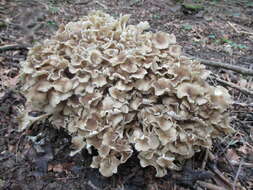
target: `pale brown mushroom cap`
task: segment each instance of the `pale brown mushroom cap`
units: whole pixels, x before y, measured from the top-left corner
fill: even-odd
[[[85,148],[91,153],[91,147],[97,150],[98,155],[93,157],[91,167],[98,168],[102,175],[108,177],[116,173],[119,165],[125,163],[132,155],[134,149],[139,152],[138,158],[142,167],[151,166],[156,169],[158,178],[166,175],[167,169],[180,170],[182,161],[191,157],[203,147],[212,148],[212,139],[233,132],[229,124],[229,115],[227,110],[232,101],[228,92],[224,87],[212,87],[205,81],[210,72],[201,64],[182,55],[182,47],[176,43],[176,35],[163,32],[145,32],[149,27],[148,22],[142,22],[136,25],[127,25],[129,15],[122,15],[117,19],[103,12],[95,11],[75,22],[71,22],[65,25],[61,25],[55,35],[30,49],[26,62],[22,62],[22,75],[24,79],[23,91],[27,99],[27,109],[20,120],[20,129],[22,130],[36,122],[49,117],[54,127],[63,128],[72,136],[72,143],[75,149],[70,153],[72,157]],[[29,111],[39,111],[47,113],[37,118],[29,116]]]
[[[158,49],[166,49],[170,46],[169,45],[177,43],[176,42],[176,37],[172,34],[168,34],[164,32],[159,32],[155,34],[154,33],[152,40],[154,47]]]

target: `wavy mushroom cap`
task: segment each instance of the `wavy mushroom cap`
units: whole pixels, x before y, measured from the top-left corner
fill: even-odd
[[[72,140],[75,150],[71,152],[71,157],[85,148],[91,153],[91,147],[97,150],[98,155],[93,157],[91,167],[98,168],[101,174],[108,177],[116,173],[119,165],[125,163],[133,153],[134,149],[139,152],[138,158],[142,167],[151,166],[155,167],[159,178],[167,174],[167,169],[179,170],[183,160],[191,157],[203,147],[212,148],[212,138],[231,132],[227,110],[231,100],[227,90],[221,87],[210,86],[205,80],[210,72],[206,70],[204,66],[197,62],[181,55],[182,47],[177,44],[175,35],[162,32],[145,32],[149,27],[148,22],[142,22],[137,25],[126,25],[130,15],[122,15],[116,19],[102,12],[93,12],[78,21],[62,25],[53,37],[35,46],[29,51],[27,59],[22,66],[22,73],[24,80],[23,92],[27,98],[27,111],[21,120],[21,130],[37,121],[49,116],[54,126],[58,128],[64,128],[72,136]],[[30,117],[27,113],[35,110],[47,113],[39,118]]]
[[[169,34],[164,32],[159,32],[155,34],[153,34],[153,38],[152,41],[155,48],[160,49],[165,49],[170,48],[168,47],[172,44],[175,44],[176,42],[176,38],[173,34]]]

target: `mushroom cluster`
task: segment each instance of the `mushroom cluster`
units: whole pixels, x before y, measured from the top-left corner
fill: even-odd
[[[102,176],[110,176],[116,173],[119,165],[126,162],[136,149],[142,167],[151,166],[155,167],[158,178],[166,175],[168,169],[180,170],[183,161],[191,157],[203,147],[211,148],[213,138],[226,134],[232,131],[229,125],[229,118],[227,110],[231,100],[227,90],[220,86],[215,87],[208,84],[206,79],[210,73],[198,62],[181,55],[181,46],[177,45],[175,35],[162,32],[143,32],[149,28],[148,22],[141,22],[136,25],[126,25],[130,15],[121,15],[118,20],[100,11],[95,11],[76,22],[71,22],[65,25],[61,25],[53,37],[33,47],[29,52],[27,59],[22,66],[22,73],[24,82],[23,91],[27,99],[27,112],[22,119],[21,130],[37,120],[27,114],[32,111],[39,111],[45,113],[43,117],[48,117],[55,127],[64,128],[72,137],[72,142],[76,149],[71,152],[72,156],[86,148],[91,154],[91,147],[97,151],[97,155],[93,157],[91,167],[98,168]]]

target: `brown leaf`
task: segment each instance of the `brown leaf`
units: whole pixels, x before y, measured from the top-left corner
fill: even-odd
[[[15,87],[18,81],[18,77],[19,77],[18,75],[13,78],[9,77],[8,74],[8,73],[12,71],[7,69],[1,69],[0,67],[0,86],[5,87],[11,88]]]
[[[248,148],[246,144],[245,144],[238,149],[237,150],[238,152],[246,155],[247,153],[248,155]]]
[[[68,173],[68,172],[70,169],[74,164],[75,163],[71,162],[69,163],[65,163],[53,164],[49,164],[48,167],[48,171],[51,171],[59,173],[64,172]]]
[[[16,77],[12,78],[11,78],[8,80],[7,81],[9,87],[15,87],[18,81],[18,76],[19,78],[18,74]]]
[[[245,79],[240,79],[237,84],[241,87],[246,88],[247,88],[248,84],[248,81]]]
[[[240,158],[235,151],[236,150],[230,149],[228,149],[226,153],[226,156],[228,160],[232,163],[236,163],[240,161]]]
[[[53,165],[49,164],[48,169],[48,171],[51,171],[60,173],[64,171],[63,166],[61,164],[57,164]]]

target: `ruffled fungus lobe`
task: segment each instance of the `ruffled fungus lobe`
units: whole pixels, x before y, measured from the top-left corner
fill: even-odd
[[[168,169],[180,170],[183,160],[191,157],[203,147],[212,148],[212,138],[220,136],[231,132],[227,110],[231,100],[227,90],[222,87],[212,87],[205,80],[209,73],[200,63],[181,55],[182,46],[177,45],[175,36],[164,32],[152,33],[143,31],[149,28],[147,21],[136,25],[127,25],[129,14],[116,19],[102,12],[93,12],[79,21],[62,25],[53,37],[34,47],[30,50],[27,58],[22,67],[24,82],[23,91],[27,99],[27,112],[21,120],[20,129],[24,129],[38,120],[50,117],[53,126],[64,128],[72,136],[72,140],[75,150],[71,152],[72,156],[85,148],[90,151],[91,147],[97,150],[98,155],[93,157],[91,167],[98,168],[101,174],[105,176],[110,176],[116,173],[119,165],[126,162],[135,149],[139,154],[140,163],[142,167],[151,166],[155,167],[159,177],[166,175]],[[29,111],[40,111],[46,114],[36,118],[28,115]]]
[[[169,46],[176,43],[176,37],[172,34],[168,34],[164,32],[160,32],[153,34],[153,36],[152,41],[155,48],[160,49],[165,49],[169,48]],[[172,49],[174,49],[173,47]]]

